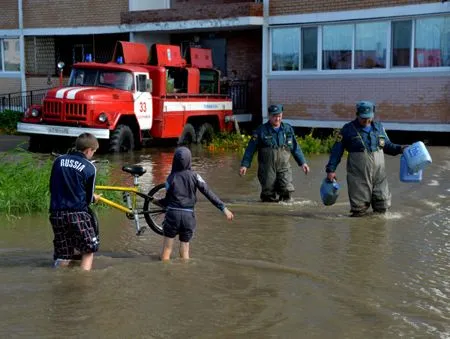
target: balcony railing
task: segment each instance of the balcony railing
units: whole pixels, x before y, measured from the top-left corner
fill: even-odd
[[[259,81],[253,80],[235,80],[231,81],[228,81],[221,84],[221,94],[225,94],[232,99],[233,114],[253,114],[259,112],[260,108],[260,86],[258,86]]]

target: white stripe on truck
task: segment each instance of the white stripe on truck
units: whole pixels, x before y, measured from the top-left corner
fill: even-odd
[[[228,110],[232,110],[232,101],[216,101],[194,102],[185,101],[183,102],[164,102],[164,107],[163,112],[173,112],[194,111],[209,111]]]

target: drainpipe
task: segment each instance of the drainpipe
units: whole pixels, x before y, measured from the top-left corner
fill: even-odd
[[[262,118],[263,122],[268,118],[267,111],[268,79],[267,75],[269,68],[268,66],[270,58],[269,53],[269,31],[268,27],[269,11],[269,0],[263,0],[263,17],[262,40],[262,99],[261,97],[262,103]]]
[[[21,85],[21,89],[22,93],[27,91],[27,87],[25,73],[25,47],[24,43],[23,22],[23,11],[22,0],[18,0],[18,12],[19,30],[20,34],[19,38],[20,56],[20,65]]]

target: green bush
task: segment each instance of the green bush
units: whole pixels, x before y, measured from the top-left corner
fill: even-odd
[[[231,150],[244,152],[247,145],[251,138],[251,135],[247,135],[243,134],[241,135],[234,133],[218,133],[213,138],[212,142],[207,146],[210,151],[220,151]],[[325,154],[330,152],[335,140],[335,135],[338,131],[337,129],[333,134],[325,138],[318,138],[313,136],[314,129],[310,133],[302,137],[296,135],[296,139],[304,154]]]
[[[0,127],[4,132],[13,133],[16,131],[17,124],[23,116],[23,112],[16,111],[10,110],[6,110],[2,112],[0,112]]]
[[[2,112],[0,112],[0,133],[9,134],[15,134],[16,132],[17,122],[19,121],[23,114],[23,112],[14,111],[10,110],[6,110]]]

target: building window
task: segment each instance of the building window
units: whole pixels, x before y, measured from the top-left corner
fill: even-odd
[[[352,69],[352,57],[353,25],[325,25],[323,29],[322,68],[326,70],[333,69]]]
[[[450,15],[415,19],[356,23],[352,24],[329,24],[312,27],[299,27],[271,28],[272,71],[291,71],[349,70],[409,68],[450,67]]]
[[[302,69],[317,69],[317,53],[318,35],[318,31],[317,27],[306,27],[301,29],[302,39],[301,43],[302,53]]]
[[[436,17],[432,18],[420,19],[416,20],[416,29],[414,55],[414,67],[431,67],[450,66],[450,17]]]
[[[19,42],[19,39],[0,39],[1,50],[0,51],[0,71],[16,72],[20,71],[20,48],[18,51],[16,47]]]
[[[355,31],[355,69],[386,68],[386,59],[387,35],[389,24],[388,22],[374,22],[372,23],[366,23],[356,24]]]
[[[297,27],[293,28],[278,28],[272,30],[272,71],[286,71],[299,70],[300,29]]]
[[[400,21],[392,22],[392,67],[410,67],[410,61],[412,41],[412,20],[406,20],[404,21]]]

